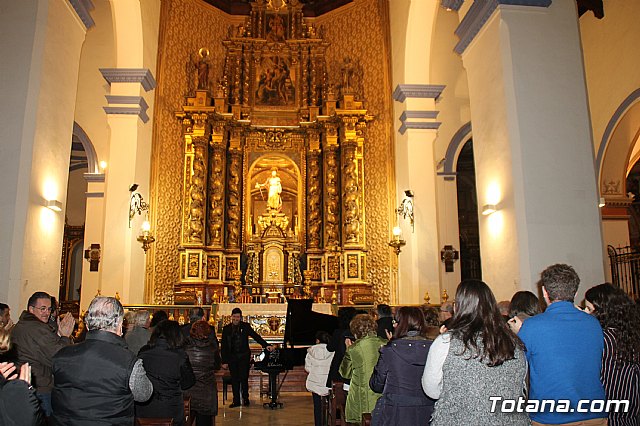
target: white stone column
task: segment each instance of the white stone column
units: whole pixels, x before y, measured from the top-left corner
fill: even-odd
[[[61,254],[64,223],[64,204],[58,213],[44,207],[45,201],[53,199],[64,203],[67,185],[80,52],[86,33],[86,26],[69,2],[61,0],[25,0],[13,2],[3,2],[0,18],[0,56],[4,59],[0,65],[0,91],[2,98],[0,105],[0,126],[4,140],[0,147],[0,293],[0,300],[11,305],[14,321],[25,306],[27,298],[35,291],[45,291],[57,296],[59,291]]]
[[[513,0],[494,0],[473,3],[456,32],[462,39],[455,50],[461,52],[469,83],[480,222],[480,233],[483,279],[495,290],[498,300],[509,299],[519,288],[535,291],[540,272],[551,263],[572,264],[582,279],[581,292],[604,279],[602,241],[590,122],[575,2],[570,1],[528,0],[529,6],[512,6]],[[483,205],[498,205],[498,211],[488,216],[481,215]]]

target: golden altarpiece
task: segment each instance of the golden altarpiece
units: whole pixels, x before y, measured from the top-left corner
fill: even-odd
[[[174,290],[192,292],[204,303],[220,299],[240,300],[241,294],[254,300],[282,300],[283,296],[311,293],[320,301],[330,301],[334,294],[340,304],[373,302],[373,293],[367,279],[367,248],[364,197],[366,186],[364,164],[367,125],[372,119],[360,100],[355,99],[353,65],[346,54],[339,75],[329,75],[325,55],[329,43],[323,39],[322,29],[307,23],[303,17],[301,4],[294,0],[276,9],[271,2],[257,0],[244,24],[231,27],[223,43],[225,55],[223,70],[211,70],[207,49],[201,49],[190,65],[191,91],[181,111],[175,114],[181,120],[184,146],[184,178],[180,248],[180,276]],[[211,75],[221,76],[215,82]]]

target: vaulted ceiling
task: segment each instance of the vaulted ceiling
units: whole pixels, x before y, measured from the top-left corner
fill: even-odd
[[[354,0],[299,0],[303,5],[303,11],[305,16],[312,17],[319,16],[353,1]],[[253,0],[204,0],[208,3],[222,10],[227,13],[235,15],[249,15],[251,8],[250,4]],[[603,0],[576,0],[578,7],[578,11],[580,16],[589,11],[593,12],[594,16],[600,19],[604,18],[604,11]]]

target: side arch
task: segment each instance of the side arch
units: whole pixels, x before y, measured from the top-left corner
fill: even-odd
[[[467,122],[453,136],[447,148],[444,160],[443,171],[438,173],[438,175],[451,176],[455,176],[456,172],[455,167],[457,163],[457,158],[461,150],[470,137],[472,132],[471,122]]]
[[[92,142],[86,133],[80,125],[74,121],[72,139],[72,143],[77,142],[81,143],[83,147],[87,157],[88,169],[88,173],[93,174],[100,174],[98,157]]]

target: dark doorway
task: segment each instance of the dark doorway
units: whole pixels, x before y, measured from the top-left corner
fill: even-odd
[[[461,279],[482,279],[478,217],[478,210],[476,186],[475,171],[472,140],[468,140],[463,147],[458,157],[456,169],[457,198],[458,202],[458,217],[460,240],[460,257]]]

